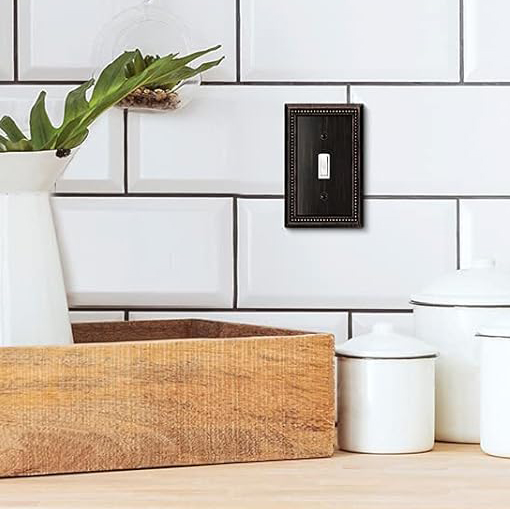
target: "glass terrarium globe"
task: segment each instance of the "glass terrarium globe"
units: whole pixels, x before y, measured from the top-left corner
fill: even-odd
[[[96,73],[96,78],[105,66],[125,51],[140,50],[142,55],[163,56],[171,53],[183,56],[192,52],[192,43],[189,29],[177,18],[164,9],[155,6],[152,0],[144,0],[139,5],[121,12],[103,27],[96,41],[94,53],[97,68]],[[140,89],[119,104],[120,107],[147,111],[170,111],[184,107],[192,100],[200,85],[201,79],[199,74],[192,78],[182,81],[173,90],[152,88],[152,90]]]

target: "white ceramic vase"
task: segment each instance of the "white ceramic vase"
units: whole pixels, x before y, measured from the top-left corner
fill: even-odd
[[[73,154],[59,158],[54,151],[0,153],[0,346],[22,346],[73,343],[62,270],[50,203],[50,195],[55,182],[72,158]]]

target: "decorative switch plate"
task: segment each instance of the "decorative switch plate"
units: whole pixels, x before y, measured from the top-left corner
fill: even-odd
[[[285,227],[362,227],[362,104],[285,104],[285,163],[286,167],[285,196],[286,208]]]

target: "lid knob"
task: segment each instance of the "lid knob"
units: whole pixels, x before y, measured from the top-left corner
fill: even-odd
[[[479,269],[483,269],[494,268],[496,264],[494,259],[490,258],[481,258],[473,261],[470,268]]]
[[[379,322],[373,325],[372,332],[378,334],[385,334],[392,333],[394,329],[392,324],[387,322]]]

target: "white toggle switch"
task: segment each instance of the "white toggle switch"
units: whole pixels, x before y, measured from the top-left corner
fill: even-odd
[[[322,180],[325,179],[330,179],[330,154],[326,153],[318,153],[318,179]]]

